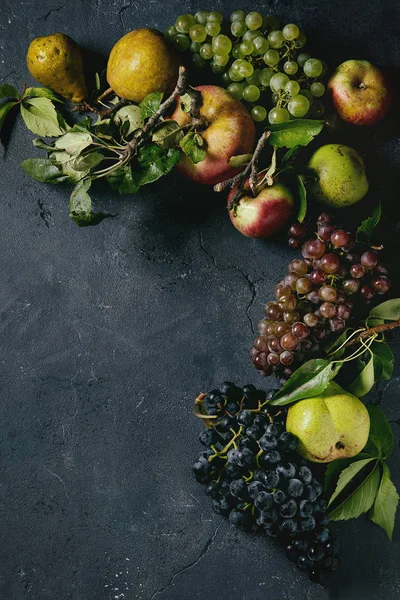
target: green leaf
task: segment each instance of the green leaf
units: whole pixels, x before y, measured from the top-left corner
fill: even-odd
[[[186,113],[189,113],[191,108],[192,103],[192,99],[190,95],[191,94],[186,93],[185,94],[181,96],[179,101],[181,110]]]
[[[95,72],[95,89],[96,91],[100,91],[101,85],[100,76],[98,72]]]
[[[179,160],[181,156],[180,151],[176,148],[165,151],[156,144],[149,144],[149,145],[142,147],[139,152],[138,159],[141,169],[140,185],[144,185],[155,181],[164,175],[168,174]]]
[[[337,482],[341,472],[349,466],[353,462],[355,462],[355,457],[353,458],[346,458],[333,460],[332,462],[328,463],[325,473],[324,478],[324,490],[327,495],[332,489],[332,494],[336,486]]]
[[[8,114],[14,106],[18,104],[18,102],[16,101],[10,101],[4,103],[0,105],[0,132],[2,128],[5,120]]]
[[[89,175],[90,171],[89,169],[82,169],[80,170],[75,168],[76,162],[78,159],[72,158],[68,161],[62,163],[61,168],[63,173],[68,177],[68,181],[72,183],[77,183],[83,179],[84,179]]]
[[[288,380],[277,394],[273,398],[271,403],[280,406],[295,402],[302,399],[318,395],[323,392],[341,368],[342,363],[333,363],[327,360],[321,359],[311,359],[298,368]]]
[[[394,444],[394,436],[390,425],[384,413],[375,405],[367,405],[368,412],[370,416],[370,426],[369,439],[375,446],[378,449],[380,457],[386,459],[392,452]]]
[[[160,146],[165,149],[169,149],[173,148],[177,145],[184,135],[182,130],[176,121],[169,119],[162,122],[156,127],[152,136],[152,141],[156,143]]]
[[[282,159],[281,163],[282,165],[286,165],[293,160],[296,156],[300,149],[300,146],[293,146],[285,153]]]
[[[130,164],[109,174],[106,178],[111,187],[117,191],[121,194],[133,194],[137,192],[140,187],[140,173],[134,173]]]
[[[304,183],[302,175],[297,175],[299,205],[297,219],[301,224],[303,222],[307,212],[307,192]]]
[[[347,388],[349,392],[356,396],[360,398],[367,394],[372,388],[375,382],[374,362],[372,354],[368,358],[367,362],[362,370]]]
[[[21,114],[28,129],[39,136],[48,137],[53,137],[60,136],[66,132],[62,129],[59,124],[56,110],[50,99],[42,97],[25,99],[21,105]]]
[[[367,242],[371,239],[374,228],[376,227],[380,220],[382,211],[381,203],[379,202],[375,208],[371,216],[361,222],[361,225],[357,228],[356,235],[357,241],[365,241]]]
[[[77,225],[82,226],[88,226],[95,225],[102,221],[104,218],[111,217],[111,214],[99,212],[93,212],[92,207],[92,202],[88,192],[91,186],[91,179],[86,179],[79,182],[75,187],[71,194],[70,201],[70,215]]]
[[[380,360],[381,369],[379,373],[375,370],[375,380],[389,380],[392,375],[394,367],[394,357],[391,349],[386,342],[373,342],[370,347],[370,348],[374,355],[374,360],[377,356]]]
[[[5,83],[5,84],[0,85],[0,97],[1,99],[6,98],[12,98],[19,99],[18,92],[15,87],[9,84]]]
[[[123,107],[116,112],[114,116],[114,120],[116,121],[117,125],[122,125],[126,123],[124,127],[124,135],[128,136],[138,129],[142,127],[143,123],[142,115],[140,106],[135,105],[130,105]]]
[[[44,140],[40,138],[37,138],[33,140],[33,146],[47,151],[48,152],[54,152],[54,145],[47,144]]]
[[[306,146],[320,133],[324,125],[324,120],[294,119],[294,120],[270,126],[268,129],[271,133],[269,139],[269,143],[276,147],[294,148],[296,146]]]
[[[55,184],[61,183],[68,180],[68,178],[56,164],[55,166],[50,159],[35,158],[31,158],[22,162],[21,165],[27,174],[37,181],[46,183]]]
[[[400,319],[400,298],[393,298],[395,299],[388,300],[380,304],[372,309],[369,314],[369,317],[374,317],[385,320],[390,321],[395,321]]]
[[[251,160],[253,156],[253,154],[242,154],[244,155],[240,155],[232,156],[229,160],[229,165],[234,168],[240,168],[247,165]]]
[[[198,134],[194,132],[189,132],[180,140],[179,144],[184,152],[194,164],[196,164],[204,160],[206,156],[206,150],[202,146],[203,144],[199,141],[204,139]]]
[[[331,342],[327,344],[324,348],[325,353],[331,355],[335,360],[339,358],[346,352],[346,348],[344,347],[339,350],[338,349],[345,343],[348,338],[355,330],[351,328],[348,328],[342,332],[339,337],[335,339]]]
[[[75,170],[80,171],[84,171],[89,170],[98,165],[105,159],[103,153],[90,151],[90,152],[84,155],[81,155],[74,159],[72,165]]]
[[[60,150],[64,150],[70,155],[75,157],[79,155],[82,151],[93,143],[92,137],[89,133],[85,132],[71,132],[71,131],[56,140],[54,146]]]
[[[163,92],[153,92],[148,94],[140,104],[141,115],[143,121],[148,118],[154,115],[160,107],[163,96]]]
[[[56,102],[65,103],[61,99],[54,94],[50,89],[41,87],[38,88],[30,87],[25,90],[23,97],[25,99],[30,97],[33,98],[37,98],[41,97],[43,98],[47,98]]]
[[[380,479],[379,462],[377,459],[365,459],[351,464],[349,467],[342,472],[339,478],[336,491],[329,501],[330,506],[335,498],[342,492],[341,498],[338,505],[331,511],[329,516],[333,520],[347,520],[351,518],[356,518],[370,509],[374,502],[378,491]],[[372,471],[366,470],[366,474],[362,481],[355,489],[351,486],[352,489],[348,491],[344,488],[348,485],[352,478],[359,474],[362,475],[361,471],[367,464],[371,464],[372,461],[375,461]]]
[[[383,462],[383,471],[377,495],[370,515],[370,519],[385,531],[390,541],[392,541],[392,537],[394,526],[396,512],[399,500],[399,496],[397,492],[396,488],[391,480],[389,468]]]

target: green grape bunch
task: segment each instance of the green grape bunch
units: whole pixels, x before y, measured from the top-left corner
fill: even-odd
[[[168,27],[165,34],[167,40],[180,52],[188,52],[195,68],[202,69],[208,65],[212,72],[220,75],[222,84],[233,96],[247,105],[255,122],[267,121],[271,124],[281,123],[294,118],[321,118],[324,113],[323,97],[325,92],[324,78],[327,71],[325,63],[305,52],[306,37],[296,24],[285,24],[281,30],[279,20],[273,15],[263,16],[258,12],[254,11],[247,13],[239,9],[231,13],[229,21],[224,19],[221,12],[200,10],[195,15],[185,14],[178,16],[174,25]]]

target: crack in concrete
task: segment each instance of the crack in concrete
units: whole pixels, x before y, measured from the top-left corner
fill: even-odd
[[[51,220],[52,215],[50,210],[46,207],[42,199],[38,199],[37,204],[38,202],[39,210],[39,215],[40,217],[44,222],[47,227],[50,228]]]
[[[125,24],[122,16],[125,11],[129,8],[130,8],[132,4],[132,0],[130,0],[129,3],[121,7],[122,8],[118,10],[117,14],[121,23],[122,27],[125,28]]]
[[[215,539],[218,532],[224,521],[221,521],[205,544],[198,558],[191,563],[185,566],[172,575],[167,584],[162,588],[154,592],[150,600],[152,600],[156,597],[161,594],[169,588],[174,582],[177,577],[183,573],[191,569],[197,565],[208,552]]]
[[[200,247],[205,254],[211,259],[216,269],[222,272],[230,270],[234,270],[240,273],[240,274],[245,280],[248,286],[251,293],[251,297],[245,311],[246,316],[249,322],[252,333],[255,334],[255,330],[254,326],[253,321],[250,314],[250,310],[256,300],[257,292],[256,284],[262,281],[263,277],[259,277],[258,279],[254,280],[251,279],[250,276],[243,271],[236,265],[229,265],[226,267],[221,267],[218,263],[215,257],[206,247],[204,243],[202,228],[200,228],[199,235]]]
[[[58,12],[65,8],[68,4],[69,4],[70,0],[66,0],[66,2],[62,5],[53,9],[50,9],[47,14],[43,17],[43,21],[46,21],[53,12]]]

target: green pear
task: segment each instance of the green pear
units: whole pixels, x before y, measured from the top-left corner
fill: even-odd
[[[317,149],[309,161],[309,167],[315,171],[317,176],[317,181],[310,186],[310,192],[317,201],[338,208],[345,207],[356,203],[362,199],[368,191],[369,186],[362,157],[353,148],[339,144],[328,144]]]
[[[355,396],[346,391],[332,381],[321,395],[300,401],[290,407],[287,416],[286,429],[299,439],[298,451],[306,458],[312,462],[327,463],[339,458],[345,458],[357,455],[367,443],[370,426],[369,414],[364,404]]]

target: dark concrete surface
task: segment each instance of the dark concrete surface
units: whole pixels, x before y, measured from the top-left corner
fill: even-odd
[[[32,137],[19,119],[1,164],[0,310],[0,600],[328,600],[394,600],[400,597],[400,532],[397,524],[392,545],[375,525],[363,519],[334,525],[344,547],[343,564],[329,589],[312,585],[281,553],[272,542],[237,532],[213,513],[201,487],[192,479],[190,467],[198,448],[199,423],[191,416],[192,401],[197,393],[226,379],[272,385],[260,379],[247,358],[254,328],[274,285],[293,253],[280,245],[247,240],[230,225],[220,197],[181,180],[176,174],[135,196],[119,198],[107,189],[96,189],[98,204],[119,214],[94,228],[80,229],[68,218],[68,190],[33,182],[18,166],[24,158],[41,154],[31,146]],[[0,0],[0,80],[21,86],[32,81],[25,66],[25,53],[31,38],[63,30],[90,50],[106,55],[120,35],[139,26],[167,27],[178,14],[206,7],[229,13],[232,8],[262,9],[264,5],[245,1],[239,6],[217,0],[212,3],[110,0]],[[331,65],[350,57],[370,59],[396,70],[400,64],[400,9],[398,1],[275,0],[267,5],[285,21],[300,23],[320,57],[329,56]],[[374,181],[373,192],[383,198],[387,207],[397,205],[400,149],[395,121],[389,119],[381,128],[349,134],[354,146],[364,152]],[[400,487],[399,446],[400,389],[399,352],[395,378],[375,395],[393,422],[397,442],[390,464],[395,482]]]

